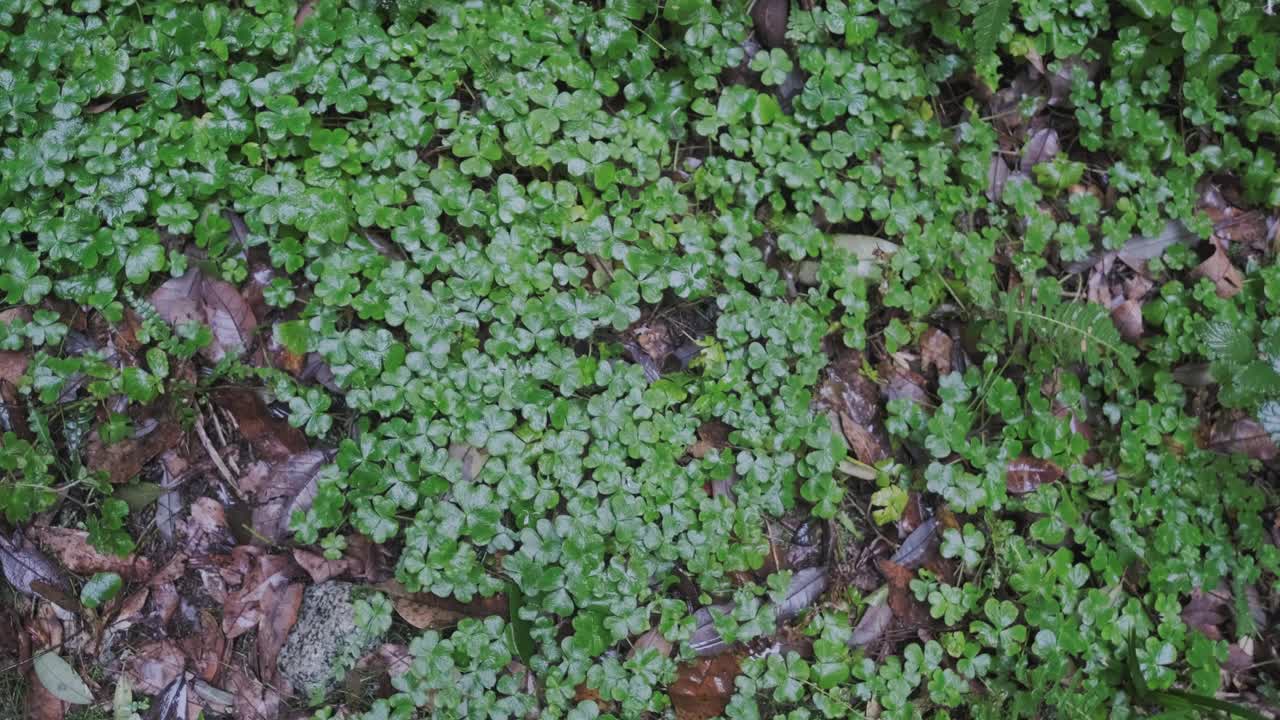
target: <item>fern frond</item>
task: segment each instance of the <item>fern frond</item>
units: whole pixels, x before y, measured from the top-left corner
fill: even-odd
[[[1082,363],[1091,367],[1096,367],[1108,361],[1117,363],[1126,374],[1136,375],[1135,350],[1124,341],[1106,309],[1094,303],[1069,302],[1048,306],[1037,301],[1024,299],[1021,293],[1007,293],[1001,310],[1006,316],[1007,338],[1011,344],[1018,339],[1020,329],[1023,336],[1048,348],[1059,361],[1065,363]]]
[[[984,0],[975,19],[975,48],[979,58],[985,58],[994,52],[1001,33],[1009,21],[1012,5],[1012,0]]]
[[[1273,441],[1280,442],[1280,401],[1274,401],[1263,402],[1258,411],[1258,419],[1263,428],[1271,437]]]

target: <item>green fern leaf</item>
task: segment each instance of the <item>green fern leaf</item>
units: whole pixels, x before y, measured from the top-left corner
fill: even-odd
[[[985,58],[994,52],[1001,32],[1008,23],[1012,7],[1012,0],[986,0],[983,4],[975,18],[975,48],[980,58]]]
[[[1258,414],[1258,419],[1263,428],[1271,437],[1273,441],[1280,443],[1280,401],[1273,401],[1264,402],[1259,409]]]
[[[1064,303],[1048,307],[1035,300],[1026,300],[1017,293],[1008,293],[1002,310],[1006,317],[1009,343],[1013,343],[1021,334],[1050,349],[1059,362],[1076,362],[1095,367],[1107,362],[1115,362],[1126,374],[1136,375],[1135,350],[1124,342],[1105,308],[1093,303]]]

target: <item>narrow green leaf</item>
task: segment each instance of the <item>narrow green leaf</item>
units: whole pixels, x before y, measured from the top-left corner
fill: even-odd
[[[1012,0],[986,0],[975,18],[975,49],[980,57],[986,57],[994,52],[1001,32],[1008,23],[1012,6]]]
[[[50,693],[60,700],[72,704],[91,704],[94,700],[92,693],[74,669],[61,657],[51,652],[45,652],[34,659],[34,668],[38,679]]]

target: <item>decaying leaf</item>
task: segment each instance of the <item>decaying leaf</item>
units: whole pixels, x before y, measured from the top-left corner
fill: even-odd
[[[896,552],[891,558],[893,562],[909,570],[923,565],[929,554],[938,544],[938,537],[939,524],[937,518],[928,518],[913,529]]]
[[[61,596],[68,604],[63,607],[73,608],[75,604],[64,599],[71,597],[71,587],[63,571],[56,565],[31,541],[19,530],[15,530],[9,537],[0,532],[0,560],[6,580],[19,592],[34,597],[42,597],[58,602],[50,595]]]
[[[253,529],[266,540],[272,542],[278,541],[288,534],[288,523],[293,512],[309,510],[317,491],[318,473],[328,460],[328,453],[318,450],[311,450],[290,457],[272,466],[260,488],[255,493],[256,506],[252,514]]]
[[[868,608],[854,629],[849,644],[854,647],[866,646],[876,642],[883,636],[893,622],[894,611],[886,603],[879,603]]]
[[[223,281],[206,277],[198,268],[191,268],[183,276],[168,280],[153,292],[150,300],[162,318],[174,327],[188,322],[202,322],[212,330],[213,342],[201,349],[202,355],[212,362],[218,362],[228,354],[241,355],[249,346],[258,323],[251,309],[235,287]]]
[[[726,614],[732,611],[732,606],[725,603],[701,608],[694,613],[695,629],[687,642],[698,656],[710,656],[719,654],[728,650],[729,646],[724,640],[716,629],[713,622],[714,618],[713,611],[722,614]]]
[[[190,685],[186,673],[179,673],[158,695],[153,701],[144,720],[188,720],[188,713]]]
[[[140,555],[125,557],[103,554],[92,547],[88,542],[88,532],[66,528],[34,527],[29,530],[32,539],[57,558],[66,569],[79,575],[90,575],[101,572],[113,572],[132,582],[145,580],[151,576],[153,568],[150,559]]]
[[[304,586],[300,583],[291,583],[263,600],[263,611],[258,627],[257,643],[260,679],[271,685],[279,685],[279,673],[276,661],[290,631],[296,622],[303,598]]]
[[[741,671],[739,657],[734,654],[725,654],[717,657],[697,659],[678,666],[676,678],[668,690],[678,720],[707,720],[722,714],[735,690],[735,680]]]
[[[828,413],[833,425],[845,438],[854,456],[863,463],[873,465],[889,456],[888,441],[882,426],[879,402],[879,391],[875,384],[863,375],[863,355],[852,350],[843,352],[831,361],[823,373],[823,380],[816,394],[815,405]]]
[[[1256,460],[1269,461],[1280,455],[1280,450],[1261,424],[1255,419],[1248,417],[1233,417],[1215,422],[1210,431],[1210,447],[1220,452],[1229,453],[1239,453]]]
[[[930,327],[922,334],[919,343],[920,349],[921,363],[924,370],[935,369],[939,376],[950,374],[952,367],[952,354],[954,346],[954,342],[950,336],[938,328]]]
[[[1063,469],[1051,461],[1024,456],[1010,461],[1006,473],[1006,489],[1009,494],[1017,495],[1026,494],[1034,491],[1044,484],[1055,482],[1063,477],[1064,473]]]
[[[1011,172],[1007,162],[997,153],[993,153],[991,159],[988,172],[988,182],[986,196],[991,202],[998,202],[1002,196]]]
[[[176,641],[167,639],[152,642],[139,646],[125,664],[125,671],[136,689],[153,696],[159,694],[184,672],[186,661],[185,655]]]
[[[253,390],[241,388],[223,388],[212,393],[212,399],[215,404],[231,413],[240,433],[252,446],[260,459],[277,462],[294,455],[302,453],[308,449],[306,438],[300,430],[289,425],[287,421],[272,415],[262,397]]]
[[[1030,173],[1035,165],[1050,161],[1058,154],[1060,149],[1057,131],[1051,128],[1042,128],[1031,135],[1024,148],[1019,169],[1024,173]]]

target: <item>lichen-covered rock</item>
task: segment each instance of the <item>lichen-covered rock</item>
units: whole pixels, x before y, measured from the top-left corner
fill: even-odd
[[[380,639],[376,633],[357,627],[355,620],[355,586],[346,582],[330,581],[311,586],[306,590],[297,621],[292,629],[278,658],[278,667],[283,677],[289,681],[295,692],[304,697],[323,695],[332,689],[353,661],[373,647]]]

